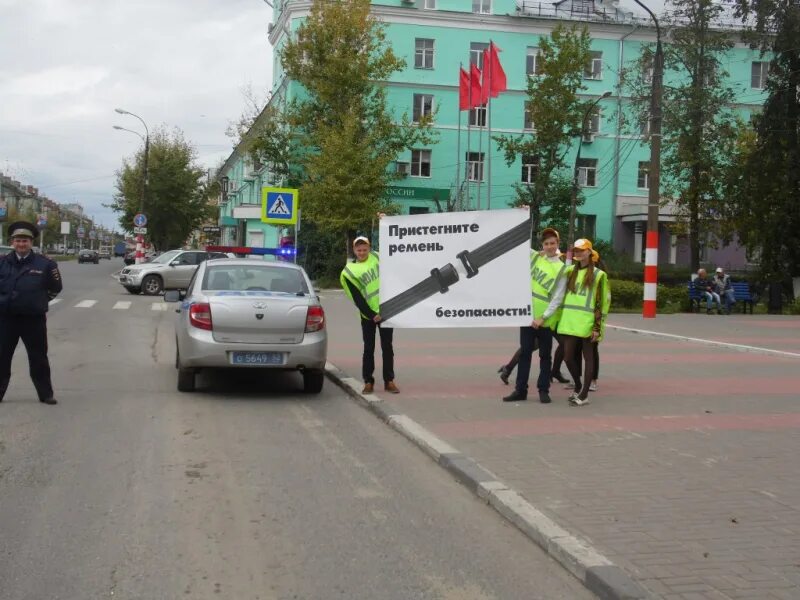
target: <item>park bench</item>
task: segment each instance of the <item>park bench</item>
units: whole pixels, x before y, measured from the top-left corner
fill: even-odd
[[[747,314],[747,309],[749,305],[750,314],[753,314],[753,307],[755,301],[748,282],[732,282],[732,287],[734,291],[734,295],[737,303],[741,305],[743,314]],[[701,292],[695,289],[693,282],[689,282],[688,287],[688,293],[691,309],[694,313],[699,311],[702,303],[705,302],[705,297]]]

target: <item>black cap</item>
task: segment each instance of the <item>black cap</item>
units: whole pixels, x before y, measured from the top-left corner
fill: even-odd
[[[38,228],[32,223],[24,221],[18,221],[9,225],[8,232],[8,238],[19,237],[25,237],[36,238],[39,234]]]

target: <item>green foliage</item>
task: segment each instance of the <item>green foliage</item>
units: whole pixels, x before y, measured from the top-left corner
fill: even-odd
[[[725,83],[728,75],[722,62],[733,43],[731,35],[711,25],[724,12],[724,5],[710,0],[672,0],[674,9],[670,21],[661,26],[672,29],[672,40],[664,46],[664,69],[661,173],[661,195],[677,206],[677,232],[688,233],[690,245],[690,267],[692,271],[698,269],[701,238],[718,231],[720,215],[726,202],[723,182],[740,125],[734,109],[735,91]],[[637,123],[649,118],[651,89],[650,79],[644,75],[651,71],[654,60],[654,47],[645,48],[634,69],[625,72],[625,80],[630,90]]]
[[[385,188],[399,176],[388,169],[389,165],[402,152],[417,146],[428,146],[434,139],[430,117],[417,124],[411,124],[407,115],[397,118],[388,108],[385,88],[376,82],[385,81],[405,67],[405,62],[396,56],[386,40],[384,26],[371,15],[369,0],[314,0],[308,17],[283,47],[281,58],[287,77],[301,84],[305,90],[286,105],[286,110],[275,115],[275,123],[259,131],[253,149],[303,187],[303,217],[316,224],[321,230],[338,233],[367,224],[377,212],[386,210]]]
[[[643,296],[643,284],[637,282],[615,279],[609,279],[611,289],[612,299],[612,306],[627,308],[635,308],[642,306]]]
[[[800,5],[796,2],[738,0],[740,15],[752,25],[753,42],[760,44],[762,50],[773,53],[766,89],[768,95],[762,111],[755,121],[755,132],[742,134],[737,141],[732,165],[727,178],[730,205],[727,214],[735,225],[735,230],[750,252],[759,258],[763,278],[768,281],[786,281],[789,277],[800,275],[800,104],[797,100],[797,91],[800,87],[800,49],[797,42],[800,37]]]
[[[518,186],[515,205],[531,207],[533,238],[543,224],[548,219],[558,221],[566,210],[566,221],[569,221],[569,196],[565,194],[565,181],[572,181],[564,159],[574,138],[581,133],[585,113],[591,102],[582,101],[580,94],[586,90],[583,77],[585,67],[590,58],[590,39],[587,27],[568,27],[558,24],[548,37],[542,37],[539,41],[541,72],[528,78],[527,103],[535,128],[533,132],[521,135],[499,136],[494,138],[510,166],[519,156],[531,157],[539,162],[533,186]],[[556,174],[566,169],[566,173]]]
[[[196,164],[196,151],[184,138],[182,132],[176,130],[171,133],[158,129],[150,138],[148,162],[148,186],[143,209],[148,219],[148,237],[157,249],[162,250],[181,246],[193,230],[213,215],[213,208],[208,203],[209,191],[206,187],[205,171]],[[123,229],[131,231],[133,216],[139,211],[142,194],[144,163],[144,150],[140,150],[132,160],[125,160],[121,169],[117,171],[117,193],[109,206],[120,214],[119,223]]]

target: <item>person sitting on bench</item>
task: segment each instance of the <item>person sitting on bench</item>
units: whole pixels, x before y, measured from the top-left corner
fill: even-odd
[[[701,297],[705,297],[707,305],[707,314],[712,314],[712,306],[715,301],[717,305],[717,313],[722,314],[720,297],[714,289],[714,285],[712,281],[708,279],[706,270],[701,268],[697,273],[697,277],[694,282],[694,287],[701,295]]]

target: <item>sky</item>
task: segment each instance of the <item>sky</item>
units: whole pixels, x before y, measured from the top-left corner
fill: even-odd
[[[272,19],[272,9],[261,0],[0,0],[0,172],[31,186],[59,203],[79,202],[98,225],[117,227],[117,216],[102,204],[110,203],[115,193],[115,174],[125,157],[132,157],[142,145],[141,139],[132,133],[112,129],[113,124],[144,133],[141,123],[134,117],[113,112],[117,106],[140,116],[152,131],[157,127],[180,128],[197,150],[198,164],[212,168],[232,152],[232,140],[225,135],[226,126],[243,112],[246,103],[242,91],[247,86],[264,98],[272,80],[272,52],[267,37],[267,25]]]

